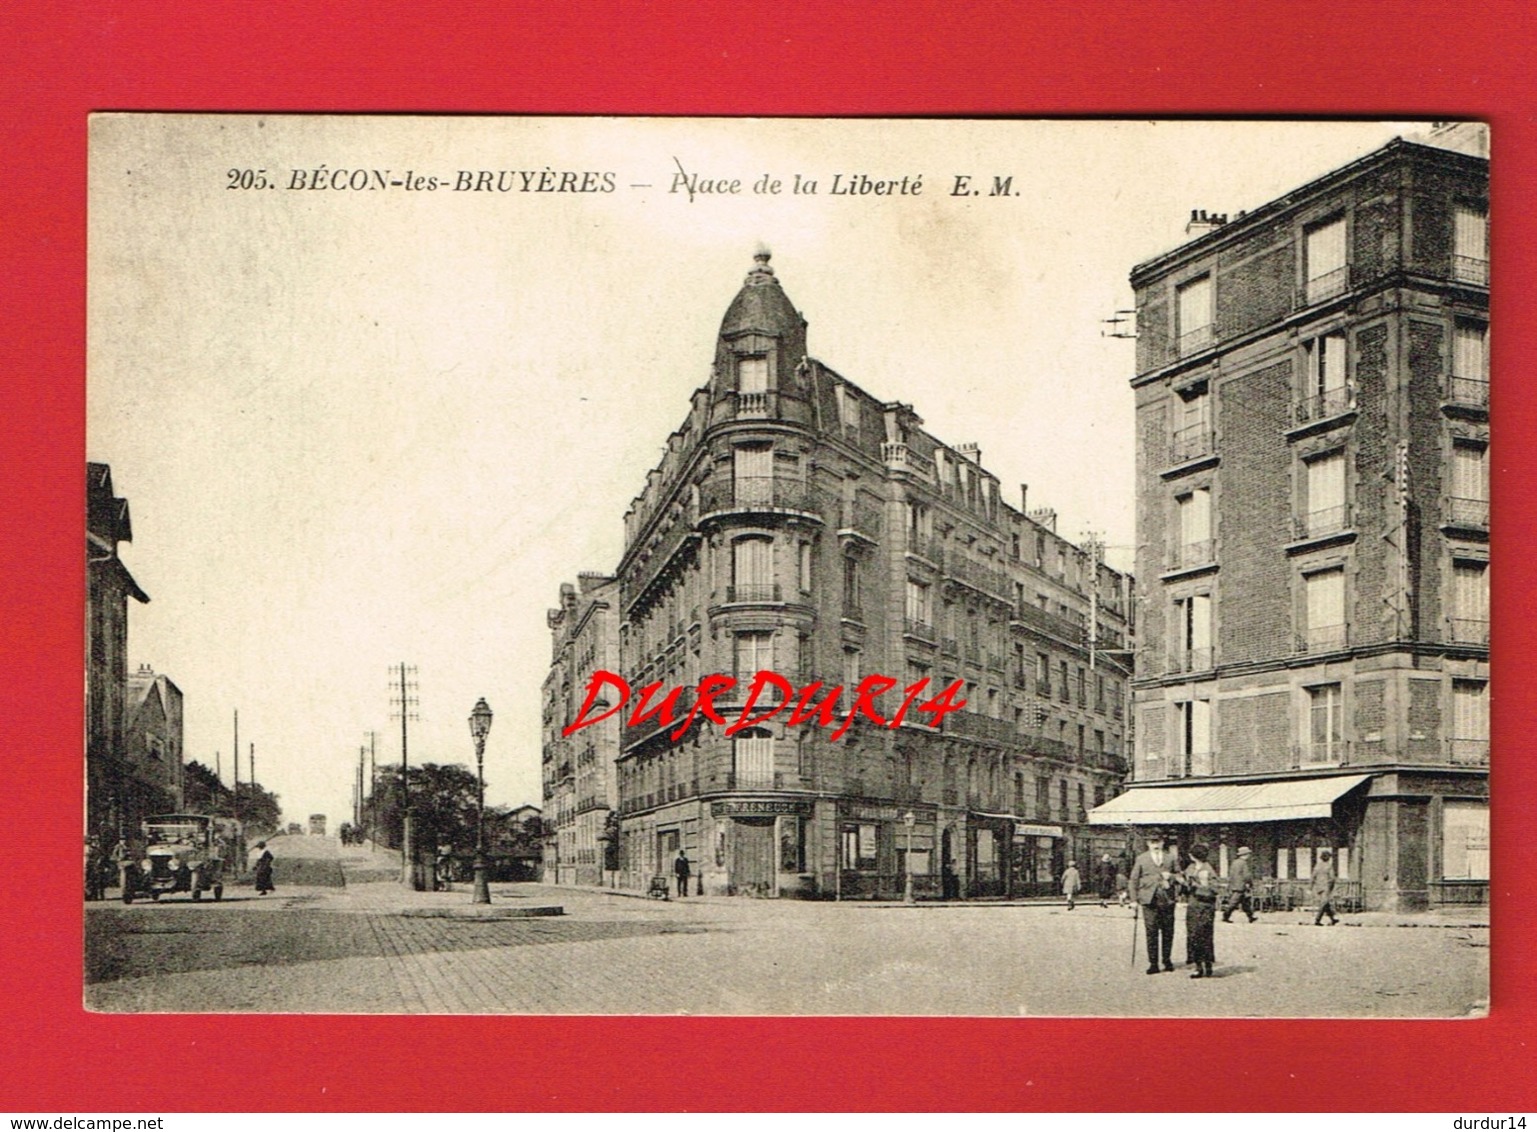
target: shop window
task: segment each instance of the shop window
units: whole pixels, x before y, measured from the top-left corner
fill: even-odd
[[[779,819],[780,852],[780,870],[784,872],[800,872],[804,870],[805,854],[805,824],[799,816],[785,815]]]

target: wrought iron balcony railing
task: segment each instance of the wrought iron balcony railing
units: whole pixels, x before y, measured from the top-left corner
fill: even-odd
[[[1299,654],[1321,653],[1346,648],[1349,643],[1349,626],[1342,624],[1324,626],[1310,627],[1297,635],[1296,648]]]
[[[1450,496],[1447,500],[1447,521],[1458,526],[1487,529],[1489,525],[1489,503],[1487,499],[1483,499],[1455,496]]]
[[[725,598],[727,604],[742,603],[777,603],[782,601],[782,593],[780,585],[776,583],[748,583],[727,586]]]
[[[1176,343],[1179,356],[1184,357],[1210,347],[1215,340],[1214,327],[1210,322],[1204,325],[1193,327],[1180,333]]]
[[[1171,548],[1170,569],[1182,569],[1211,564],[1215,559],[1215,540],[1210,538],[1177,544]]]
[[[1489,404],[1489,382],[1487,377],[1452,375],[1448,380],[1448,401],[1453,404],[1487,408]]]
[[[1180,464],[1209,455],[1215,450],[1215,441],[1214,432],[1210,425],[1203,423],[1176,429],[1171,438],[1169,457],[1169,464]]]
[[[1350,269],[1346,265],[1310,278],[1306,282],[1304,293],[1305,302],[1309,305],[1321,302],[1345,293],[1350,287]]]
[[[1293,537],[1297,539],[1317,538],[1346,531],[1350,528],[1351,514],[1348,504],[1341,504],[1333,507],[1317,509],[1295,518],[1293,524]]]
[[[1326,390],[1320,393],[1299,398],[1294,407],[1294,421],[1296,425],[1304,425],[1342,415],[1353,410],[1355,406],[1354,389],[1348,385]]]
[[[1451,738],[1447,740],[1449,761],[1454,764],[1463,765],[1489,765],[1489,741],[1484,739]]]
[[[1473,618],[1449,617],[1447,621],[1448,625],[1448,642],[1477,645],[1487,647],[1490,639],[1490,621],[1486,618]]]

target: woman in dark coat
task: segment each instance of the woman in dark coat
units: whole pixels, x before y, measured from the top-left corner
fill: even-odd
[[[1215,882],[1216,875],[1208,860],[1209,851],[1204,844],[1191,846],[1189,853],[1191,860],[1184,874],[1189,893],[1186,916],[1187,960],[1197,968],[1190,978],[1212,977],[1215,958],[1214,941],[1216,910],[1218,894]]]
[[[259,894],[275,891],[275,887],[273,883],[273,865],[274,857],[264,842],[257,842],[256,848],[259,852],[254,866],[255,884],[255,891]]]

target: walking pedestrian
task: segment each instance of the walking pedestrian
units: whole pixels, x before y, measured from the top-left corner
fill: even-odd
[[[259,896],[276,890],[273,881],[273,865],[274,857],[264,841],[258,841],[253,849],[254,861],[254,878],[255,890]]]
[[[686,897],[691,871],[691,865],[684,849],[680,848],[673,865],[677,886],[679,897]]]
[[[1205,844],[1195,844],[1190,849],[1191,862],[1184,873],[1188,894],[1186,917],[1187,961],[1197,968],[1190,978],[1212,977],[1215,958],[1214,939],[1217,899],[1216,874],[1208,860],[1209,852]]]
[[[1115,898],[1117,890],[1117,868],[1109,853],[1104,853],[1096,866],[1096,887],[1099,894],[1101,907],[1106,907],[1111,899]]]
[[[1311,879],[1311,890],[1316,910],[1314,926],[1321,926],[1325,916],[1329,918],[1330,927],[1339,922],[1332,901],[1336,883],[1336,875],[1332,859],[1333,855],[1330,849],[1322,849],[1314,866]]]
[[[1224,923],[1230,922],[1232,912],[1241,908],[1251,923],[1256,922],[1252,896],[1254,881],[1252,850],[1248,847],[1240,847],[1228,878],[1228,893],[1224,904],[1222,918]]]
[[[1162,971],[1173,971],[1172,957],[1175,913],[1175,888],[1178,883],[1178,872],[1174,860],[1165,852],[1162,834],[1154,833],[1146,838],[1147,850],[1136,858],[1128,882],[1128,890],[1131,897],[1140,907],[1144,922],[1148,960],[1147,975],[1157,974]]]
[[[1075,896],[1081,886],[1081,877],[1075,861],[1070,860],[1062,878],[1062,891],[1066,898],[1068,911],[1072,911],[1075,907]]]

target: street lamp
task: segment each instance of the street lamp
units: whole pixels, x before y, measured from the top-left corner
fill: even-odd
[[[903,902],[908,905],[914,904],[912,853],[912,843],[913,831],[916,821],[916,814],[910,810],[903,815],[902,820],[907,832],[907,850],[905,858],[905,882]]]
[[[483,759],[486,738],[491,726],[493,714],[483,697],[478,700],[469,717],[470,730],[475,744],[477,767],[477,785],[478,791],[476,845],[473,866],[474,875],[472,904],[487,904],[491,903],[487,879],[488,866],[484,848],[484,800]]]

